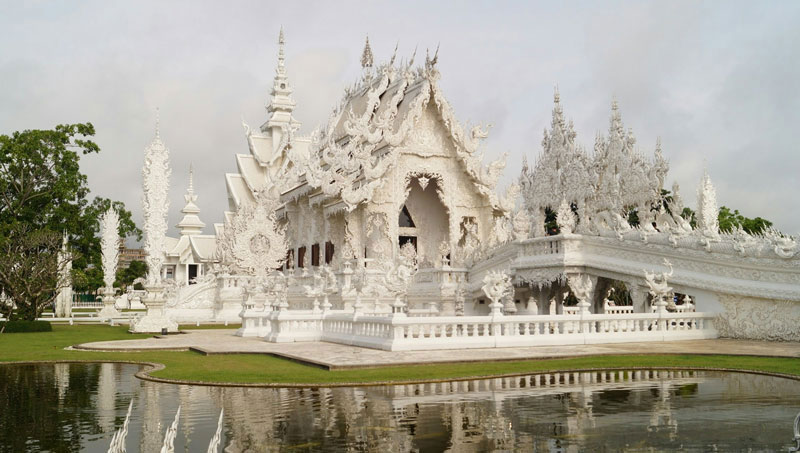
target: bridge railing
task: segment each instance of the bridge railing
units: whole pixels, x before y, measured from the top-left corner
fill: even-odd
[[[243,329],[240,334],[247,336],[265,336],[269,341],[283,342],[306,341],[328,341],[391,350],[417,350],[482,348],[522,346],[585,344],[717,338],[713,322],[715,315],[703,313],[648,313],[502,316],[435,316],[431,317],[381,316],[368,316],[340,311],[331,311],[324,313],[295,313],[291,311],[247,311],[243,316]]]

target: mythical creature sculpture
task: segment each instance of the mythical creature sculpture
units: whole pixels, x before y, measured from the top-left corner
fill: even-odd
[[[393,306],[393,311],[396,315],[402,313],[406,306],[405,299],[410,285],[418,269],[416,256],[416,252],[412,244],[406,243],[401,249],[398,257],[387,265],[384,275],[383,281],[383,285],[389,293],[394,295],[395,299]]]
[[[483,279],[483,285],[481,289],[492,302],[490,306],[493,314],[500,314],[503,307],[501,301],[510,295],[513,296],[514,290],[512,281],[510,276],[503,272],[497,271],[490,271]]]
[[[514,239],[518,241],[526,239],[530,236],[531,230],[531,218],[527,210],[520,209],[513,215],[512,224]]]
[[[578,305],[582,311],[587,312],[591,302],[593,287],[594,286],[591,277],[588,275],[583,274],[576,277],[570,277],[568,280],[569,287],[575,297],[579,301]]]
[[[320,307],[319,298],[324,297],[322,307],[325,311],[330,309],[331,305],[329,301],[329,296],[335,293],[339,290],[338,280],[330,267],[326,265],[322,265],[314,272],[313,281],[313,285],[304,285],[306,296],[314,298],[313,307],[313,312],[320,312]]]
[[[561,234],[568,234],[574,232],[577,221],[569,203],[563,198],[557,212],[557,222]]]
[[[670,299],[671,301],[672,299],[673,288],[668,285],[668,280],[673,274],[673,265],[666,259],[664,259],[664,264],[670,271],[658,274],[644,270],[645,281],[649,288],[649,292],[656,306],[661,307],[665,307]]]

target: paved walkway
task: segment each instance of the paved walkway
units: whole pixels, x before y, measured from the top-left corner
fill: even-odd
[[[271,343],[255,338],[242,338],[234,335],[235,330],[219,329],[190,330],[183,334],[143,339],[94,342],[79,345],[75,348],[114,351],[173,350],[194,350],[207,354],[224,354],[251,353],[275,355],[330,369],[360,368],[399,365],[485,361],[500,361],[616,354],[669,353],[716,354],[800,357],[800,343],[779,343],[728,339],[586,345],[523,347],[456,350],[414,351],[393,352],[324,342]]]

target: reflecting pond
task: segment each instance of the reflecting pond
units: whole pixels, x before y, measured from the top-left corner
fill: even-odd
[[[134,375],[140,366],[125,364],[0,365],[0,452],[46,451],[63,452],[81,451],[106,452],[114,430],[122,426],[129,402],[134,401],[127,443],[128,451],[158,452],[166,429],[180,404],[182,409],[175,446],[178,452],[205,451],[215,430],[220,408],[225,410],[222,444],[225,452],[296,451],[565,451],[672,450],[693,451],[784,450],[791,445],[791,422],[800,409],[800,381],[742,373],[653,371],[570,373],[417,385],[299,389],[275,389],[168,385],[138,380]]]

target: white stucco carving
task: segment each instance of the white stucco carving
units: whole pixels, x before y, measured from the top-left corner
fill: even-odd
[[[119,227],[119,216],[117,212],[113,207],[109,207],[109,209],[101,216],[100,221],[102,231],[101,242],[101,247],[103,279],[105,285],[103,293],[103,307],[97,315],[105,318],[119,316],[119,313],[114,305],[115,302],[113,285],[116,279],[117,270],[119,255],[119,248],[120,240],[118,231]]]

